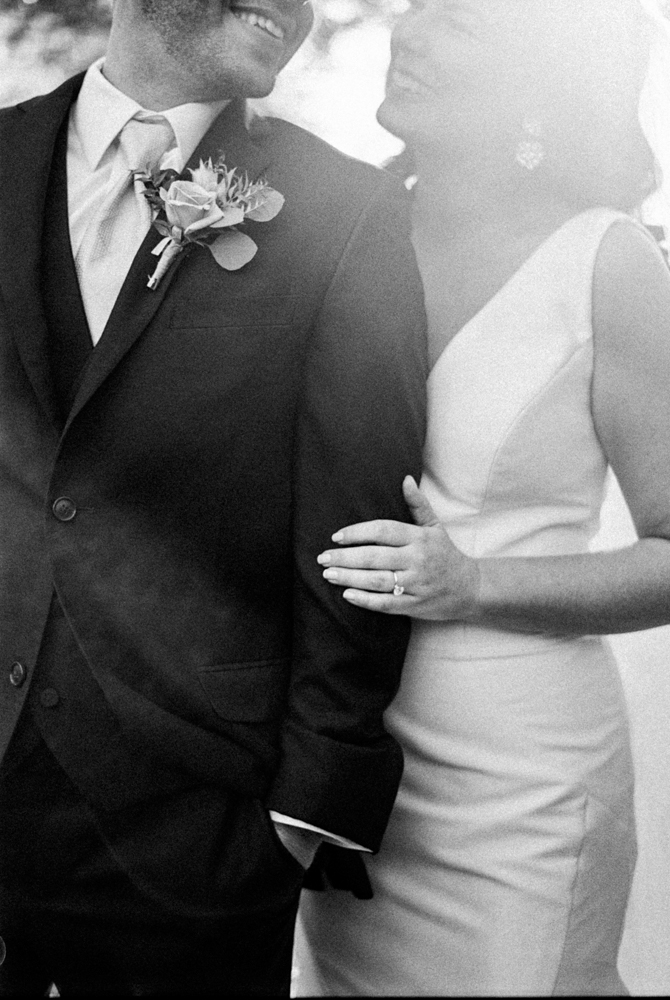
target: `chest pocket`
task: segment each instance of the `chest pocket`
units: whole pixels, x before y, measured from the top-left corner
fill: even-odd
[[[226,328],[274,328],[292,326],[296,317],[298,297],[295,295],[237,296],[218,293],[207,297],[204,301],[194,298],[183,299],[176,303],[171,317],[170,326],[174,328],[203,329]]]

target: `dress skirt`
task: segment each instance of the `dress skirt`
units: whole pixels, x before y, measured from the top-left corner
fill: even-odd
[[[361,902],[342,892],[303,893],[298,935],[296,995],[387,996],[621,995],[627,993],[615,968],[636,852],[633,811],[633,777],[626,712],[617,666],[606,642],[598,638],[542,638],[439,623],[416,623],[400,691],[387,716],[388,727],[405,751],[405,773],[381,853],[367,861],[375,899]]]

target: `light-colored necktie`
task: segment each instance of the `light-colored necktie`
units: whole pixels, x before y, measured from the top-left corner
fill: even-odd
[[[157,166],[164,153],[175,143],[174,134],[168,121],[162,116],[139,112],[120,132],[112,185],[88,224],[75,262],[85,309],[94,345],[99,340],[133,260],[151,225],[152,212],[144,196],[144,186],[140,180],[134,180],[131,172]]]

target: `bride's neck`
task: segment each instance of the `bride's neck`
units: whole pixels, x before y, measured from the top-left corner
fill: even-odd
[[[436,150],[417,150],[415,159],[418,182],[415,189],[415,225],[444,238],[445,231],[458,234],[462,240],[470,233],[476,234],[485,229],[511,228],[514,232],[534,227],[539,223],[546,224],[555,218],[561,221],[573,213],[573,208],[539,184],[523,183],[526,177],[516,178],[511,171],[500,170],[500,162],[485,161],[484,156],[476,163],[455,162]]]

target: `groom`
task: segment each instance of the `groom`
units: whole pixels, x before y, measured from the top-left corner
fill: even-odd
[[[52,981],[65,995],[287,994],[294,918],[304,872],[322,840],[351,859],[349,848],[378,849],[400,776],[401,753],[382,727],[382,713],[396,690],[407,637],[406,621],[354,610],[323,580],[316,559],[339,524],[402,517],[401,478],[419,470],[423,431],[424,317],[401,191],[384,174],[340,155],[295,126],[273,120],[248,123],[243,98],[266,94],[311,27],[311,9],[293,0],[117,0],[107,58],[51,94],[0,112],[0,930],[6,946],[0,995],[42,995]],[[189,245],[153,291],[146,286],[161,235],[153,228],[141,185],[130,172],[168,157],[178,170],[225,152],[227,167],[268,181],[286,200],[274,220],[244,226],[259,250],[240,270],[223,269],[206,246]]]

